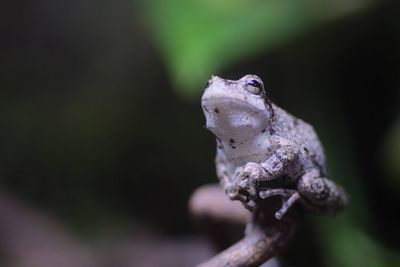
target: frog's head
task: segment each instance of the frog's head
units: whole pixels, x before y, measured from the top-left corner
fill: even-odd
[[[206,127],[211,131],[219,138],[225,141],[231,139],[243,142],[259,134],[267,128],[269,120],[273,114],[272,106],[266,95],[262,81],[257,75],[247,75],[238,80],[228,80],[213,76],[207,83],[201,102],[206,119]]]

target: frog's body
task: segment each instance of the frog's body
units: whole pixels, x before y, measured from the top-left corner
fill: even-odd
[[[286,175],[294,179],[300,177],[301,173],[309,169],[318,168],[323,175],[327,176],[326,163],[322,147],[313,129],[310,125],[303,121],[294,117],[273,104],[271,105],[275,112],[275,117],[266,130],[261,130],[258,136],[251,140],[241,143],[237,143],[234,139],[230,138],[231,142],[227,143],[221,140],[222,145],[217,148],[219,154],[226,157],[228,165],[228,173],[232,178],[235,169],[246,164],[248,162],[252,162],[261,163],[267,160],[274,153],[274,149],[276,137],[279,137],[291,140],[297,145],[302,148],[297,160],[298,164],[292,168],[288,169]]]
[[[322,146],[312,126],[288,113],[270,102],[265,93],[262,82],[256,75],[247,75],[237,81],[227,80],[214,76],[208,83],[202,98],[202,106],[207,122],[206,127],[217,136],[217,151],[216,164],[218,178],[230,198],[240,200],[249,209],[255,208],[257,204],[262,199],[277,195],[281,195],[285,201],[281,209],[277,212],[276,216],[279,220],[286,212],[288,208],[298,200],[315,210],[322,212],[333,213],[345,206],[347,200],[343,189],[327,178],[327,166]]]

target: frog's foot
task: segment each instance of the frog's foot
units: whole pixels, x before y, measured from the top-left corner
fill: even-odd
[[[242,202],[246,202],[248,201],[248,197],[244,194],[243,193],[245,192],[241,190],[237,187],[230,185],[232,186],[228,186],[226,190],[226,193],[230,200],[238,200]]]
[[[237,168],[234,175],[233,182],[229,187],[228,191],[230,191],[232,198],[238,199],[238,195],[243,195],[247,198],[253,200],[258,198],[257,193],[257,189],[256,182],[262,179],[265,174],[265,172],[261,165],[257,163],[249,162],[245,166]]]
[[[262,191],[261,190],[259,194],[260,198],[265,199],[274,196],[281,195],[283,200],[283,204],[282,206],[275,214],[276,219],[281,220],[283,216],[287,213],[288,209],[298,200],[300,199],[300,195],[296,190],[286,189],[267,189],[269,190]]]
[[[238,200],[242,203],[245,208],[252,212],[255,208],[256,204],[250,197],[249,193],[247,191],[234,186],[229,186],[226,191],[226,193],[228,196],[230,200]]]

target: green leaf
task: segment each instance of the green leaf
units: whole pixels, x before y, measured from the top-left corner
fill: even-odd
[[[202,83],[222,68],[239,60],[272,48],[326,22],[354,11],[364,6],[370,0],[341,0],[337,1],[329,0],[226,0],[143,0],[139,6],[145,23],[154,37],[155,44],[160,50],[172,80],[178,89],[182,92],[190,95],[200,92]]]

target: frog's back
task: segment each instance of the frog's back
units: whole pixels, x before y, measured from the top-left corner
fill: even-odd
[[[273,104],[273,106],[275,113],[275,117],[271,126],[271,133],[293,141],[299,146],[301,163],[305,169],[310,169],[315,168],[319,169],[322,175],[327,176],[327,166],[325,156],[322,145],[314,129],[311,125],[280,108]]]

